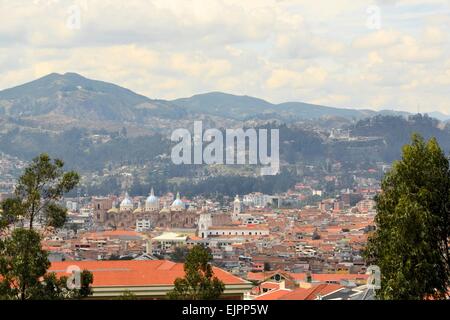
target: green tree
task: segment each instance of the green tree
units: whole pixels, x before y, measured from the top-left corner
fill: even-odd
[[[121,296],[118,297],[118,300],[137,300],[137,296],[132,292],[128,290],[127,290],[123,292]]]
[[[221,295],[225,288],[224,283],[214,276],[212,267],[210,263],[212,256],[210,252],[201,245],[195,245],[190,251],[186,257],[186,260],[184,264],[185,278],[176,278],[174,285],[174,290],[168,293],[169,299],[182,300],[211,300],[218,299]]]
[[[38,218],[47,225],[55,228],[60,227],[64,224],[66,216],[66,209],[56,203],[61,199],[63,195],[73,189],[79,182],[79,176],[75,171],[63,172],[64,162],[59,159],[51,160],[47,154],[42,154],[33,159],[31,164],[25,169],[25,173],[20,177],[16,186],[15,193],[16,197],[10,200],[15,202],[18,207],[21,207],[19,211],[21,218],[27,219],[29,223],[29,229],[33,229],[33,222]]]
[[[392,169],[384,178],[382,182],[382,192],[377,198],[377,215],[375,219],[377,230],[370,236],[365,253],[368,263],[379,266],[381,273],[381,288],[377,293],[377,297],[381,299],[425,299],[431,297],[442,300],[447,295],[450,282],[450,269],[448,241],[449,236],[450,194],[450,177],[449,162],[445,155],[434,138],[427,142],[420,136],[415,134],[412,138],[412,143],[403,147],[402,159],[394,164]]]
[[[41,235],[35,228],[36,221],[43,227],[57,228],[63,226],[66,219],[66,209],[58,204],[64,194],[74,188],[79,181],[79,175],[73,171],[63,172],[64,162],[58,159],[52,161],[47,154],[42,154],[32,160],[32,161],[18,181],[16,185],[14,197],[1,202],[0,221],[0,230],[5,234],[0,241],[0,296],[4,299],[18,299],[22,300],[33,299],[80,298],[91,294],[90,285],[93,281],[92,273],[85,271],[81,272],[81,288],[71,290],[67,286],[67,278],[64,277],[57,279],[55,274],[46,274],[50,264],[47,253],[41,246]]]
[[[39,286],[39,278],[45,274],[50,265],[46,252],[41,249],[41,238],[37,231],[20,228],[13,230],[11,236],[0,242],[0,274],[3,279],[1,284],[3,289],[0,294],[4,298],[11,297],[9,298],[24,299],[28,298],[28,289]]]
[[[173,253],[170,254],[170,259],[175,262],[185,262],[187,256],[189,252],[188,248],[186,246],[182,246],[178,247],[178,245],[173,252]]]

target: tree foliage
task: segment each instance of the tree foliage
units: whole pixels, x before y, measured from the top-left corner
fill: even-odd
[[[178,247],[178,245],[174,250],[172,254],[171,252],[170,258],[172,261],[182,263],[183,261],[184,263],[189,252],[188,248],[185,246]]]
[[[67,277],[58,277],[53,273],[46,273],[50,265],[47,252],[42,249],[41,242],[42,238],[36,227],[36,221],[43,229],[48,227],[55,228],[62,227],[66,219],[66,209],[58,204],[63,195],[75,187],[79,180],[78,174],[72,171],[68,172],[63,171],[64,162],[56,158],[53,162],[47,154],[41,154],[32,161],[23,174],[18,180],[13,198],[7,199],[1,203],[0,222],[0,230],[4,234],[0,240],[0,299],[52,299],[81,298],[91,294],[90,284],[94,281],[91,272],[83,271],[80,275],[80,287],[74,289],[69,284]]]
[[[132,292],[128,290],[127,290],[123,292],[121,296],[118,297],[118,300],[136,300],[138,299],[136,295]]]
[[[377,296],[382,299],[426,299],[432,297],[436,299],[442,299],[446,297],[450,283],[450,266],[448,241],[450,233],[449,219],[450,211],[450,176],[449,161],[434,138],[426,142],[420,135],[413,135],[411,145],[404,145],[402,160],[395,163],[392,170],[385,177],[382,182],[382,193],[377,198],[377,214],[376,219],[377,229],[369,239],[366,251],[368,262],[379,266],[381,271],[381,289],[377,292]]]
[[[20,220],[28,222],[28,228],[33,230],[33,224],[38,218],[40,223],[48,226],[57,228],[62,226],[66,217],[66,209],[56,203],[63,195],[74,188],[79,183],[79,175],[75,172],[71,171],[67,172],[63,171],[64,161],[57,159],[52,161],[47,154],[43,154],[33,159],[30,165],[26,168],[24,173],[18,180],[15,190],[15,197],[7,200],[3,205],[4,216],[9,218],[11,222]]]
[[[224,283],[214,276],[213,270],[210,261],[213,259],[211,253],[201,245],[197,245],[192,248],[187,256],[184,264],[185,278],[176,278],[174,290],[168,293],[169,299],[184,300],[211,300],[218,299],[221,295],[225,288]]]

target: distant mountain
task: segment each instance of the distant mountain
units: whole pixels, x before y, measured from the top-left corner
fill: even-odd
[[[439,112],[432,112],[428,114],[429,116],[437,119],[441,121],[447,122],[450,121],[450,115]]]
[[[426,140],[435,137],[445,152],[450,152],[450,127],[446,128],[441,126],[438,120],[427,115],[416,114],[407,118],[387,115],[378,115],[374,117],[361,120],[348,128],[353,136],[379,137],[383,138],[383,145],[378,150],[384,161],[392,161],[398,159],[401,155],[402,146],[409,142],[413,133],[420,133]]]
[[[279,112],[301,118],[302,119],[315,119],[325,117],[339,117],[349,119],[360,119],[370,117],[376,114],[374,111],[361,109],[361,110],[350,109],[340,108],[336,108],[318,105],[310,104],[299,102],[290,102],[277,105]]]
[[[332,122],[337,122],[363,119],[377,115],[395,115],[408,116],[410,113],[387,110],[377,111],[358,109],[337,108],[300,102],[290,102],[275,104],[258,98],[247,96],[241,96],[218,92],[213,92],[195,95],[189,98],[183,98],[170,101],[152,99],[111,83],[89,79],[75,73],[69,73],[61,74],[53,73],[36,80],[0,92],[0,115],[23,121],[32,120],[38,123],[42,120],[52,123],[58,123],[67,119],[73,123],[81,121],[93,123],[104,120],[111,121],[120,125],[124,122],[139,124],[144,123],[155,128],[160,124],[154,119],[171,120],[187,120],[203,115],[217,117],[219,122],[223,119],[238,120],[278,120],[288,123],[297,121],[319,119]],[[450,116],[434,111],[431,116],[443,121],[449,120]],[[168,121],[163,122],[166,126]]]
[[[378,115],[395,116],[401,116],[406,117],[413,114],[404,111],[386,110],[377,111],[366,109],[337,108],[300,102],[290,102],[275,104],[269,102],[261,99],[248,96],[241,96],[218,92],[207,93],[195,95],[189,98],[183,98],[170,101],[170,102],[187,110],[193,112],[212,115],[239,120],[258,119],[276,119],[288,122],[300,120],[327,119],[337,119],[358,120]],[[449,120],[450,117],[438,112],[433,112],[428,115],[442,121]]]
[[[183,98],[171,101],[171,102],[192,112],[221,116],[222,117],[243,119],[249,116],[271,112],[274,106],[274,105],[264,100],[248,96],[240,96],[218,92],[207,93],[195,95],[189,98]]]
[[[69,73],[61,74],[53,73],[20,86],[0,91],[0,114],[15,117],[62,116],[82,120],[142,121],[150,117],[176,118],[184,115],[184,110],[160,100],[153,100],[116,85],[101,81],[91,80],[75,73]]]
[[[248,96],[240,96],[218,92],[208,93],[195,95],[189,98],[176,99],[171,102],[192,112],[212,115],[240,120],[245,120],[253,118],[273,118],[287,121],[300,120],[315,119],[327,116],[330,117],[340,117],[350,119],[359,119],[372,116],[377,113],[369,110],[359,110],[336,108],[298,102],[290,102],[278,104],[273,104],[261,99]]]

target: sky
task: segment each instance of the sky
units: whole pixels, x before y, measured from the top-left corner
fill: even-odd
[[[194,0],[130,0],[124,1],[96,0],[0,0],[0,90],[30,81],[50,73],[77,72],[86,77],[115,83],[152,98],[173,99],[211,91],[221,91],[235,94],[255,96],[273,102],[299,101],[344,108],[391,109],[413,112],[439,111],[450,115],[450,0]]]

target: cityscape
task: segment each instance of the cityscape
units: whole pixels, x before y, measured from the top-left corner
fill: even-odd
[[[194,1],[191,5],[180,1],[133,1],[129,4],[61,0],[0,5],[5,26],[0,28],[0,155],[0,300],[196,300],[235,301],[224,308],[183,304],[179,315],[257,314],[264,315],[274,311],[261,301],[300,300],[450,300],[450,109],[448,91],[450,80],[450,37],[445,33],[450,10],[448,1],[406,1],[328,4],[303,1]],[[29,18],[31,23],[16,34],[17,22]]]

